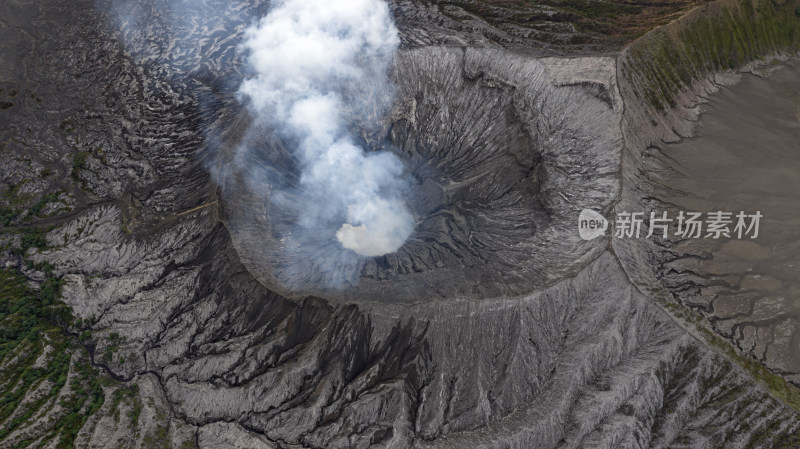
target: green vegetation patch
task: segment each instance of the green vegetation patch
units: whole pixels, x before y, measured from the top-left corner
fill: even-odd
[[[72,322],[71,310],[60,301],[61,280],[54,276],[52,266],[45,262],[33,266],[45,272],[46,278],[38,293],[28,288],[27,279],[14,269],[0,269],[0,447],[18,429],[29,426],[41,416],[47,415],[47,419],[34,426],[36,438],[13,442],[17,448],[49,446],[53,442],[58,449],[72,449],[78,433],[89,418],[98,411],[105,401],[103,385],[111,382],[89,363],[88,353],[71,337],[64,332],[63,327]]]
[[[18,216],[21,210],[15,208],[5,207],[0,207],[0,222],[4,226],[9,226],[12,220]]]
[[[29,208],[29,215],[38,217],[40,213],[42,208],[49,203],[55,202],[59,201],[59,197],[62,191],[52,192],[45,195],[42,198]]]
[[[639,39],[631,45],[628,56],[623,62],[624,73],[632,85],[636,95],[658,111],[664,111],[675,106],[677,94],[694,82],[715,73],[738,68],[754,60],[779,52],[800,50],[800,19],[794,12],[800,5],[800,0],[789,0],[780,4],[769,0],[732,0],[710,4],[698,9],[666,29],[658,29]]]
[[[13,251],[19,255],[24,255],[28,249],[33,248],[43,249],[47,247],[47,242],[46,235],[49,229],[43,228],[26,228],[21,230],[21,246]]]
[[[60,281],[50,276],[46,279],[41,293],[37,295],[28,289],[25,278],[15,270],[4,269],[0,271],[0,362],[4,359],[7,353],[26,341],[31,342],[41,341],[40,334],[62,330],[56,324],[64,324],[71,319],[71,313],[68,308],[56,300],[60,290]]]
[[[88,151],[83,151],[77,153],[73,156],[71,176],[73,180],[77,182],[81,182],[80,175],[80,171],[86,169],[86,163],[87,159],[90,154]]]
[[[31,194],[26,194],[20,193],[20,189],[21,185],[28,181],[24,181],[17,185],[8,185],[7,188],[2,191],[2,199],[10,206],[18,206],[26,204],[30,200]]]
[[[733,345],[705,326],[705,320],[701,314],[684,305],[674,302],[662,288],[658,287],[653,288],[643,284],[638,284],[640,288],[645,290],[679,322],[683,323],[688,327],[693,326],[708,345],[716,349],[732,362],[739,366],[754,379],[767,389],[771,394],[796,411],[800,412],[800,389],[786,380],[781,376],[772,372],[758,361],[744,356],[737,351]],[[786,447],[800,447],[799,445]]]
[[[649,289],[652,295],[673,317],[677,318],[688,326],[693,325],[704,341],[710,346],[716,349],[728,359],[740,367],[750,376],[763,386],[775,397],[796,411],[800,412],[800,389],[787,381],[781,376],[772,372],[758,361],[742,355],[727,341],[705,326],[702,315],[681,304],[671,302],[659,289]]]
[[[733,361],[742,368],[752,377],[765,387],[771,394],[795,410],[800,412],[800,390],[779,375],[774,373],[765,367],[759,362],[741,355],[735,350],[733,346],[715,333],[703,326],[698,324],[696,327],[708,344],[721,352],[729,359]]]

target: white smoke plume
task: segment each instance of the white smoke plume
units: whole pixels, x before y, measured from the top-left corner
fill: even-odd
[[[386,74],[400,41],[387,5],[383,0],[282,0],[275,3],[269,13],[246,31],[242,45],[255,76],[244,81],[239,89],[240,98],[247,101],[257,121],[266,123],[294,145],[293,151],[300,164],[299,196],[307,203],[300,207],[299,225],[311,230],[330,225],[332,217],[345,217],[335,235],[342,246],[364,256],[376,256],[396,251],[413,231],[414,218],[402,196],[408,184],[401,161],[390,152],[366,152],[356,144],[349,128],[357,124],[379,119],[380,109],[388,105],[392,90]]]

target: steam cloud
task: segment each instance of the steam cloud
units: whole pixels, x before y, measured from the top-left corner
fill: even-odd
[[[384,108],[390,103],[392,91],[387,72],[400,40],[386,3],[381,0],[284,0],[276,2],[269,13],[246,31],[242,46],[256,75],[245,80],[239,88],[240,99],[247,100],[257,121],[269,125],[291,143],[301,171],[298,191],[282,199],[280,191],[273,192],[273,204],[298,210],[299,225],[308,230],[340,226],[335,235],[342,246],[364,256],[377,256],[398,250],[414,229],[414,218],[402,197],[408,185],[401,161],[391,152],[365,152],[356,142],[349,128],[378,120]],[[300,197],[303,204],[287,205]]]

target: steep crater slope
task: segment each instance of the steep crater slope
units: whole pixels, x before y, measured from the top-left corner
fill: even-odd
[[[505,52],[427,47],[399,52],[394,71],[398,91],[394,109],[377,130],[364,130],[364,146],[387,146],[401,156],[414,180],[407,198],[418,220],[412,236],[397,252],[373,258],[362,258],[350,266],[338,266],[339,261],[349,261],[333,233],[315,235],[314,247],[286,250],[281,242],[292,233],[297,217],[284,217],[271,212],[269,184],[256,191],[245,184],[253,175],[245,172],[222,184],[229,224],[237,250],[250,270],[267,285],[291,296],[314,294],[345,301],[415,302],[459,296],[476,298],[521,294],[572,274],[599,254],[603,241],[585,242],[573,231],[577,212],[588,206],[607,211],[618,190],[619,141],[612,59],[598,58],[569,62],[528,60]],[[279,174],[289,186],[300,177],[293,171],[292,156],[276,138],[259,137],[265,141],[259,152],[263,166]],[[342,285],[331,285],[342,272],[347,272]],[[579,73],[566,75],[571,68]]]
[[[398,0],[392,3],[395,17],[404,30],[403,37],[405,44],[446,46],[451,45],[482,47],[491,46],[511,50],[516,53],[536,56],[549,55],[614,55],[627,44],[653,28],[676,19],[699,3],[692,0],[644,1],[526,0]]]
[[[578,246],[568,263],[575,276],[555,270],[552,284],[511,298],[460,298],[409,305],[383,302],[345,304],[312,297],[288,298],[266,287],[241,258],[228,219],[236,203],[220,202],[203,165],[213,141],[204,139],[201,130],[225,124],[235,130],[245,118],[229,95],[239,74],[222,71],[236,55],[231,38],[245,23],[235,14],[214,17],[214,2],[192,2],[199,10],[179,22],[207,38],[204,46],[183,46],[157,17],[144,16],[154,34],[133,39],[140,51],[126,50],[93,10],[93,2],[15,2],[26,14],[3,31],[43,52],[19,51],[16,68],[43,68],[4,81],[3,87],[20,89],[15,108],[0,112],[10,126],[2,159],[9,172],[36,184],[43,162],[59,172],[59,180],[84,194],[75,200],[75,209],[4,228],[2,262],[39,283],[48,272],[63,283],[62,298],[78,319],[66,324],[70,339],[86,353],[85,360],[118,384],[101,385],[95,393],[106,401],[76,424],[76,442],[92,447],[309,448],[505,447],[576,448],[617,447],[795,447],[800,426],[797,414],[771,397],[728,360],[691,337],[629,283],[625,271],[603,241]],[[536,92],[559,91],[565,100],[578,99],[604,113],[620,110],[613,93],[613,59],[525,60],[535,74],[546,74]],[[496,111],[507,111],[524,94],[505,92],[527,87],[498,62],[487,63],[483,52],[433,49],[443,67],[458,67],[451,85],[470,87],[476,99],[498,98]],[[562,232],[573,232],[579,206],[566,190],[547,191],[582,180],[587,167],[558,165],[543,143],[520,166],[566,171],[531,192],[526,211],[551,210],[574,214]],[[415,145],[429,133],[407,110],[434,112],[432,106],[406,95],[379,136],[423,155],[425,149],[453,151],[453,146]],[[20,408],[16,433],[0,436],[0,448],[51,441],[44,424],[52,410],[42,407],[28,422]],[[565,119],[551,127],[571,137],[589,125]],[[73,163],[74,136],[87,154]],[[34,404],[37,390],[15,390]],[[27,132],[24,121],[36,119],[40,129]],[[533,180],[517,168],[510,180]],[[584,254],[598,255],[584,265],[575,262]],[[510,162],[513,152],[503,150],[495,156]],[[508,192],[521,196],[520,181]],[[177,78],[176,66],[191,75]]]

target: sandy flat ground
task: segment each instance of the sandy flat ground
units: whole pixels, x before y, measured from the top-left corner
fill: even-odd
[[[662,160],[682,175],[665,180],[665,185],[683,194],[663,194],[660,199],[676,205],[677,209],[705,212],[716,211],[762,213],[759,238],[686,241],[678,245],[680,251],[699,256],[680,259],[666,266],[692,276],[684,276],[701,286],[703,299],[712,310],[711,319],[723,333],[730,333],[741,347],[780,370],[796,373],[800,372],[800,63],[793,62],[775,69],[767,78],[746,74],[738,84],[724,88],[711,98],[696,130],[696,137],[662,147]]]

